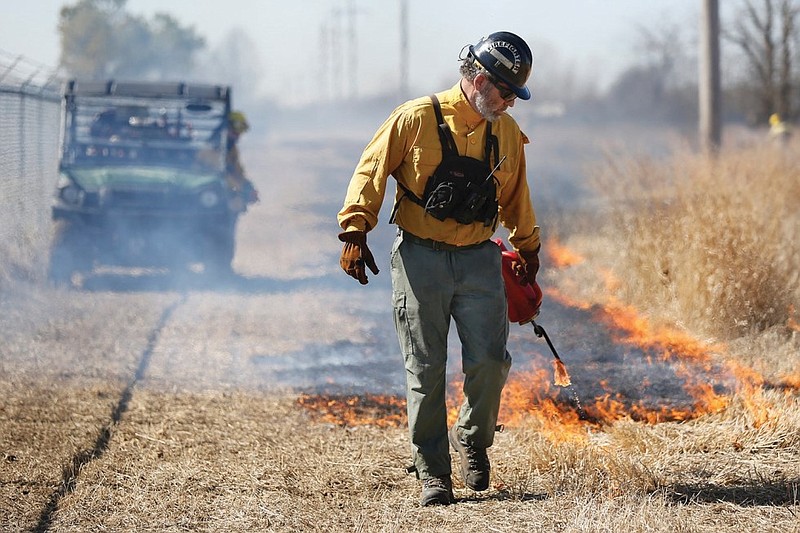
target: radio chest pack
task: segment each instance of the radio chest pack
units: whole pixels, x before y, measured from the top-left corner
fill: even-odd
[[[480,221],[486,226],[496,227],[498,210],[494,173],[505,158],[498,161],[498,141],[491,131],[491,122],[487,122],[485,150],[485,161],[459,155],[452,133],[443,118],[439,101],[435,95],[430,95],[437,120],[439,137],[442,147],[442,160],[426,184],[422,198],[418,197],[406,187],[397,182],[406,197],[425,209],[426,213],[439,220],[454,219],[460,224],[468,225]],[[490,167],[492,152],[496,162],[494,168]]]

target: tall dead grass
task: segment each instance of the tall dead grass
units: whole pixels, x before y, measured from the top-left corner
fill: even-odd
[[[642,309],[654,310],[701,333],[724,339],[730,339],[792,322],[800,302],[800,142],[781,148],[773,146],[731,147],[712,158],[680,148],[667,160],[610,156],[596,175],[596,184],[610,203],[612,242],[622,243],[616,253],[614,270],[626,280],[616,288],[624,299]]]

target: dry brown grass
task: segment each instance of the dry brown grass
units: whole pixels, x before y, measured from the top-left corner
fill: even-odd
[[[766,382],[749,381],[733,393],[723,410],[687,421],[650,425],[626,419],[610,424],[566,427],[564,420],[527,416],[499,435],[490,453],[494,469],[489,491],[472,493],[456,478],[457,504],[446,508],[419,508],[419,483],[404,470],[410,456],[405,428],[383,422],[399,419],[396,405],[371,404],[360,425],[332,423],[305,407],[295,394],[264,393],[245,386],[258,378],[231,380],[234,386],[222,386],[219,378],[248,369],[246,356],[300,349],[288,343],[299,323],[289,317],[298,305],[316,317],[312,333],[329,335],[345,322],[344,336],[364,334],[344,316],[327,316],[321,306],[341,298],[335,291],[316,304],[306,290],[259,294],[191,293],[183,306],[177,293],[56,293],[41,289],[0,294],[0,453],[0,529],[11,531],[370,531],[747,532],[800,532],[800,378],[800,332],[793,330],[780,293],[797,290],[797,226],[789,224],[796,200],[796,165],[778,160],[766,175],[781,187],[764,188],[741,200],[746,182],[714,184],[713,180],[739,172],[753,179],[759,166],[748,161],[758,150],[721,157],[715,167],[685,152],[666,164],[650,161],[617,166],[616,180],[626,179],[623,199],[610,203],[626,207],[608,235],[593,230],[564,240],[584,261],[559,269],[544,267],[543,280],[573,298],[599,303],[611,297],[636,304],[651,319],[680,325],[703,338],[726,336],[729,350],[719,356],[760,372]],[[773,294],[776,310],[767,320],[749,310],[765,304],[753,291]],[[133,389],[126,388],[144,352],[153,356],[145,376]],[[243,270],[259,273],[266,249],[261,245],[256,255],[240,257]],[[692,188],[674,188],[675,173],[693,172]],[[154,329],[164,311],[178,305],[162,328]],[[272,247],[276,266],[286,257],[280,247]],[[362,319],[373,304],[352,307]],[[713,277],[739,286],[704,282]],[[720,188],[721,199],[703,199]],[[245,238],[264,245],[254,232]],[[190,381],[202,386],[185,391]]]
[[[418,483],[402,469],[408,459],[405,429],[370,426],[345,427],[314,422],[296,401],[243,393],[153,393],[137,390],[124,417],[111,431],[108,450],[77,468],[74,487],[63,495],[48,527],[54,531],[465,531],[798,531],[796,515],[800,499],[800,413],[798,401],[770,391],[763,401],[780,408],[775,417],[758,426],[746,401],[736,401],[725,413],[686,423],[650,426],[623,421],[576,442],[557,442],[543,436],[534,418],[499,435],[491,456],[494,464],[493,485],[486,493],[472,493],[456,482],[457,505],[446,508],[418,508]],[[7,500],[4,522],[9,530],[31,530],[57,482],[51,474],[70,456],[69,448],[81,449],[92,443],[92,434],[63,422],[74,418],[77,402],[83,410],[105,412],[107,407],[67,391],[73,402],[51,411],[38,430],[30,430],[42,447],[30,450],[32,456],[51,459],[38,472],[18,472],[18,477],[38,480],[23,498],[13,482],[4,483]],[[19,457],[3,466],[16,468],[30,458]]]
[[[0,523],[6,531],[30,530],[37,522],[41,513],[71,467],[70,459],[77,450],[84,449],[96,436],[99,428],[107,417],[116,392],[109,386],[83,386],[79,389],[61,390],[18,381],[10,382],[3,380],[0,384],[0,428],[0,451],[2,455],[0,494]]]
[[[597,185],[609,199],[613,216],[609,234],[616,260],[612,268],[624,282],[615,287],[622,299],[639,307],[683,323],[695,331],[726,340],[790,322],[800,306],[800,157],[797,143],[783,151],[772,145],[728,148],[715,159],[680,150],[667,161],[640,158],[608,157],[608,163],[597,176]]]

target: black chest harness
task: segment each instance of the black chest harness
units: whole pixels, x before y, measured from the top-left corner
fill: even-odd
[[[453,219],[460,224],[470,224],[481,221],[486,227],[496,227],[498,210],[496,195],[496,179],[493,174],[505,158],[498,160],[499,145],[497,137],[491,133],[491,122],[487,122],[485,150],[485,161],[459,155],[452,133],[443,118],[439,101],[435,95],[430,95],[437,120],[439,137],[442,147],[442,161],[427,180],[422,199],[418,197],[406,187],[398,182],[404,193],[394,206],[389,222],[393,222],[400,202],[405,196],[422,207],[429,214],[438,220]],[[493,153],[495,165],[490,167]]]

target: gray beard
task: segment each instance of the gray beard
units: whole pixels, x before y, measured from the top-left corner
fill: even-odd
[[[487,103],[488,98],[488,94],[491,89],[491,85],[487,82],[480,91],[479,90],[476,96],[476,107],[479,113],[482,117],[490,122],[493,122],[499,119],[502,113],[495,112],[490,109]]]

